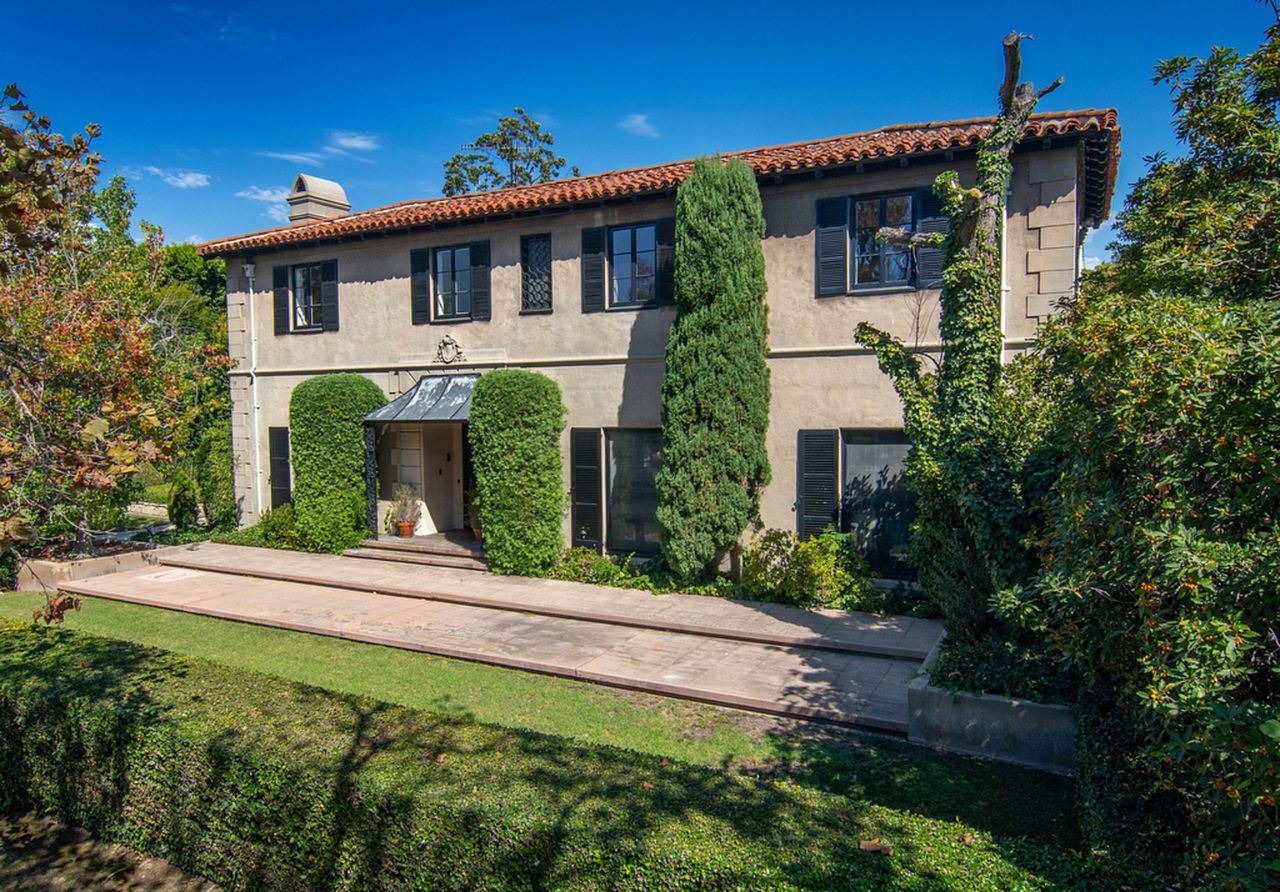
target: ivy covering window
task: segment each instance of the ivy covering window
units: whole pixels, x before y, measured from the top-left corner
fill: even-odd
[[[319,329],[322,325],[322,264],[311,264],[295,266],[293,270],[293,330]]]
[[[641,305],[654,302],[657,296],[657,248],[656,227],[653,223],[633,226],[616,227],[610,230],[611,289],[610,297],[613,306]]]
[[[435,294],[434,317],[440,319],[467,318],[471,313],[471,252],[469,244],[435,249],[434,258],[434,290]]]
[[[881,228],[890,227],[911,230],[913,226],[913,196],[908,194],[854,200],[853,226],[850,233],[852,266],[850,280],[853,288],[866,287],[905,285],[911,281],[911,250],[905,246],[879,243],[875,235]]]

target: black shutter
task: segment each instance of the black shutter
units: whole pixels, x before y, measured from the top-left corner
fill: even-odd
[[[600,551],[602,543],[601,438],[599,429],[573,428],[571,432],[571,501],[572,545]]]
[[[849,203],[846,197],[820,199],[816,203],[816,293],[820,296],[845,294],[848,290],[848,223]]]
[[[413,326],[430,323],[429,249],[411,249],[410,256],[411,273],[410,278],[411,318]]]
[[[675,218],[666,218],[656,221],[656,262],[657,266],[656,287],[656,295],[658,303],[670,303],[674,301],[674,276]]]
[[[934,195],[930,187],[919,189],[916,199],[918,210],[917,231],[923,233],[946,233],[949,229],[949,221],[943,212],[941,199]],[[945,250],[941,247],[918,247],[915,252],[916,274],[916,288],[938,288],[942,286],[942,274],[945,262]]]
[[[800,430],[798,434],[797,475],[797,529],[801,538],[806,539],[819,533],[828,526],[838,526],[838,517],[840,489],[838,475],[839,432],[835,430]]]
[[[327,331],[339,331],[338,272],[338,265],[336,260],[329,260],[321,263],[321,302],[322,330]]]
[[[291,502],[290,451],[289,427],[270,427],[268,432],[269,436],[269,475],[271,494],[271,508],[274,509]]]
[[[484,240],[470,243],[469,248],[471,267],[471,318],[475,320],[490,320],[491,314],[490,241]]]
[[[280,335],[289,333],[290,327],[289,272],[288,265],[273,267],[273,298],[274,320],[274,334]]]
[[[550,313],[553,307],[552,276],[552,243],[550,234],[542,234],[521,237],[521,260],[522,282],[521,313]]]
[[[581,275],[582,281],[582,313],[602,312],[605,308],[605,258],[607,233],[604,227],[582,229]]]

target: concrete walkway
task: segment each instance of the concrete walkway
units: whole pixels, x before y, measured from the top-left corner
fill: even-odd
[[[65,591],[252,623],[341,637],[793,717],[811,718],[905,734],[907,723],[907,684],[941,629],[927,621],[801,610],[694,596],[657,596],[626,590],[346,558],[230,546],[206,545],[164,552],[159,566],[64,584]],[[759,635],[809,640],[819,645],[781,645],[751,638]],[[874,656],[875,648],[890,648],[912,656]]]

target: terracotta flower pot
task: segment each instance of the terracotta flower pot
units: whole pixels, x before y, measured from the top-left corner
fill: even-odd
[[[482,541],[482,531],[480,527],[476,526],[472,526],[471,529],[473,536],[476,541]]]
[[[395,525],[397,534],[400,538],[410,538],[414,535],[415,523],[411,521],[396,521]]]

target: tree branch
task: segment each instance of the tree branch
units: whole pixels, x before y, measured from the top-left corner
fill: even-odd
[[[876,232],[876,240],[883,244],[913,247],[940,247],[946,238],[944,233],[923,233],[896,227],[883,227]]]

